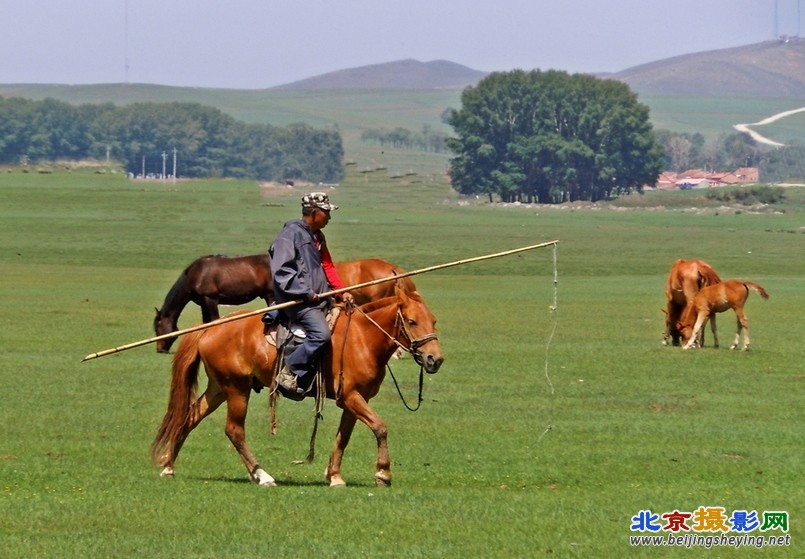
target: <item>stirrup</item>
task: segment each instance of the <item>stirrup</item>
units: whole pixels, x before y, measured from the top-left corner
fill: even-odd
[[[285,366],[283,366],[277,377],[277,387],[281,394],[286,397],[295,401],[300,401],[304,399],[308,390],[305,390],[298,386],[298,377]]]

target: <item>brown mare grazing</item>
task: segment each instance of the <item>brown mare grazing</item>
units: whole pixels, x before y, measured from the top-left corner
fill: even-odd
[[[156,337],[178,331],[178,318],[187,304],[192,301],[201,307],[203,323],[219,319],[218,305],[238,305],[247,303],[259,297],[265,300],[268,306],[273,302],[273,284],[268,255],[262,254],[233,258],[222,256],[205,256],[194,261],[183,271],[166,296],[161,309],[157,309],[153,324]],[[337,263],[336,268],[347,286],[404,273],[402,269],[380,259],[366,259]],[[356,304],[361,304],[394,294],[394,282],[386,282],[358,290],[353,294]],[[156,352],[167,353],[176,338],[168,338],[156,341]],[[401,278],[401,286],[408,292],[415,292],[416,288],[411,278]]]
[[[203,323],[219,319],[218,304],[238,305],[247,303],[259,297],[264,299],[269,306],[273,298],[273,280],[270,272],[268,253],[255,255],[231,258],[226,256],[218,255],[200,257],[187,266],[171,288],[166,296],[161,309],[157,309],[153,324],[156,336],[167,334],[178,330],[178,318],[187,304],[193,302],[201,307]],[[156,341],[156,351],[162,353],[168,353],[175,337]]]
[[[666,312],[666,325],[662,341],[662,345],[667,345],[670,336],[674,346],[680,345],[680,333],[677,324],[685,309],[692,301],[694,297],[702,287],[716,284],[721,281],[718,275],[709,264],[701,260],[687,260],[679,259],[671,267],[665,287],[665,293],[667,305]]]
[[[733,343],[729,349],[735,349],[739,344],[741,331],[744,330],[744,341],[743,350],[749,350],[749,334],[748,319],[744,312],[744,306],[749,294],[749,288],[753,289],[764,299],[768,299],[769,295],[762,286],[750,281],[727,280],[718,284],[702,288],[695,296],[691,305],[687,307],[680,320],[678,326],[685,344],[683,349],[688,349],[697,345],[697,335],[704,327],[708,320],[711,320],[711,328],[714,340],[714,347],[718,348],[718,340],[716,330],[716,314],[731,308],[735,311],[737,318],[737,332]]]
[[[241,457],[253,481],[264,486],[275,486],[275,480],[260,466],[246,442],[244,428],[249,398],[255,379],[266,386],[272,386],[277,349],[266,341],[260,315],[256,315],[187,334],[182,339],[173,360],[172,378],[168,408],[151,448],[151,456],[162,468],[161,476],[173,476],[177,455],[190,432],[206,417],[223,403],[227,404],[226,434]],[[367,425],[375,435],[378,448],[375,479],[377,485],[390,485],[391,477],[386,425],[367,403],[378,392],[385,375],[385,366],[399,344],[409,350],[426,372],[435,373],[443,362],[442,350],[435,333],[435,318],[417,291],[409,294],[398,288],[393,296],[369,303],[353,311],[351,317],[342,311],[335,325],[331,345],[323,358],[325,394],[343,410],[334,446],[325,473],[325,480],[332,486],[345,486],[341,473],[342,456],[358,419]],[[203,362],[209,382],[204,393],[196,399],[199,366]]]

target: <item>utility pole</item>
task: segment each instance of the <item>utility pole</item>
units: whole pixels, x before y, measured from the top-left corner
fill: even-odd
[[[166,166],[167,154],[164,150],[162,153],[163,164],[162,169],[162,180],[165,180],[166,176]]]
[[[779,40],[779,9],[778,0],[775,0],[774,7],[774,40]]]
[[[128,0],[126,0],[124,4],[124,52],[124,80],[127,85],[129,82],[129,39],[128,32],[129,34],[128,5]]]
[[[173,182],[176,182],[177,172],[177,150],[175,147],[173,150],[173,172],[172,176],[173,178]]]
[[[106,164],[108,167],[110,160],[110,153],[111,147],[110,145],[106,145]]]
[[[142,173],[141,178],[144,179],[145,179],[145,167],[146,157],[144,154],[142,157]]]

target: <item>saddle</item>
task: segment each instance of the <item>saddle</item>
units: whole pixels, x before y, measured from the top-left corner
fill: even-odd
[[[303,342],[306,336],[304,329],[299,325],[289,322],[279,310],[274,310],[268,312],[263,315],[262,320],[264,327],[264,334],[268,343],[276,348],[285,352],[290,352]],[[325,315],[326,320],[331,332],[332,333],[341,309],[335,306],[329,308]]]
[[[275,370],[275,376],[285,364],[285,356],[291,353],[296,347],[304,342],[306,335],[302,327],[289,321],[279,310],[273,310],[264,314],[262,318],[265,339],[271,345],[277,348],[277,360]],[[340,314],[340,307],[334,306],[327,310],[325,317],[331,333]],[[263,384],[253,379],[253,389],[258,393],[262,390]],[[320,375],[321,371],[320,357],[319,362],[315,363],[316,375]]]

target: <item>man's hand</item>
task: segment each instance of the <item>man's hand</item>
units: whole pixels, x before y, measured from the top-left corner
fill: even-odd
[[[354,304],[354,299],[353,295],[349,292],[346,292],[341,294],[341,301],[347,304]]]

